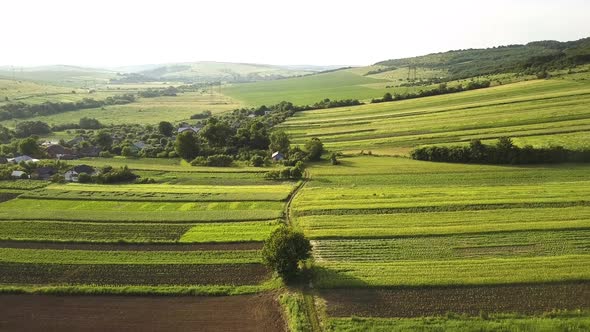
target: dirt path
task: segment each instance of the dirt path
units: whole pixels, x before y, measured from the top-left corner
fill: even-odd
[[[0,295],[0,331],[41,331],[45,332],[58,331],[247,331],[284,331],[285,325],[281,315],[281,310],[274,293],[265,294],[213,297],[159,297],[109,296],[60,296],[38,295]]]

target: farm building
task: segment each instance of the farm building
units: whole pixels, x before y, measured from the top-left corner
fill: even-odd
[[[274,161],[280,161],[285,159],[284,155],[280,152],[274,152],[272,155],[273,162]]]
[[[178,127],[177,133],[179,134],[186,131],[191,131],[195,133],[198,133],[201,129],[201,127],[193,126],[184,126],[179,128]]]
[[[23,178],[23,176],[27,176],[28,179],[28,175],[25,173],[27,172],[21,171],[16,170],[12,172],[11,175],[12,178]]]

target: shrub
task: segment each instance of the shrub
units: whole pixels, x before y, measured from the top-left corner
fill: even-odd
[[[262,156],[256,155],[250,159],[250,161],[252,166],[257,167],[262,167],[264,164],[264,159]]]
[[[208,157],[207,160],[207,166],[227,167],[232,165],[231,164],[233,163],[233,159],[231,156],[227,155],[219,154],[221,155],[213,155]]]

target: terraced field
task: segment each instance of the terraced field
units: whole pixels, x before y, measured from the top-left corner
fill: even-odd
[[[554,326],[559,322],[565,326],[586,326],[586,315],[558,318],[540,323],[533,318],[551,310],[590,309],[590,200],[589,183],[590,165],[497,166],[432,163],[392,157],[358,156],[342,158],[340,165],[318,164],[310,168],[311,179],[296,196],[292,206],[293,223],[314,241],[313,285],[326,303],[324,322],[329,329],[375,330],[406,326],[421,329],[428,322],[413,317],[439,316],[451,311],[457,314],[477,315],[481,312],[493,315],[509,314],[531,315],[522,323],[534,329],[535,324]],[[459,316],[456,321],[450,319],[439,321],[440,326],[469,326],[470,316]],[[377,316],[383,319],[348,319],[349,316]],[[504,316],[503,324],[518,317]],[[488,326],[485,320],[474,325]]]
[[[298,184],[293,182],[272,182],[263,180],[265,169],[256,168],[201,168],[182,165],[176,160],[160,160],[152,163],[148,160],[93,159],[82,162],[97,166],[129,161],[129,167],[140,172],[151,172],[160,183],[156,184],[103,185],[85,184],[53,184],[31,181],[1,182],[0,187],[13,195],[0,204],[0,292],[21,292],[171,294],[235,294],[259,292],[275,288],[280,285],[261,262],[260,253],[261,243],[281,222],[285,203]],[[223,185],[215,185],[216,179],[227,176]]]
[[[560,144],[572,148],[589,147],[590,114],[586,106],[590,100],[590,85],[587,80],[574,80],[565,75],[563,79],[537,80],[454,94],[377,104],[369,104],[360,106],[301,112],[286,121],[282,126],[290,135],[294,143],[301,144],[312,137],[319,137],[329,149],[358,152],[362,150],[390,154],[405,154],[412,148],[420,145],[465,143],[472,139],[491,140],[501,136],[512,136],[519,145],[530,144],[541,146]]]

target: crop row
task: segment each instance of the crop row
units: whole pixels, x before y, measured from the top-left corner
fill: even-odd
[[[260,263],[260,252],[256,250],[226,251],[131,251],[69,250],[61,250],[47,249],[43,250],[35,249],[24,249],[0,248],[0,262],[25,263],[64,264],[110,264],[114,265],[121,264],[127,265],[140,264],[224,264]]]
[[[267,220],[279,218],[282,214],[283,202],[193,202],[189,203],[173,202],[132,202],[98,201],[16,199],[0,204],[0,220],[50,220],[73,221],[124,222],[154,222],[158,223],[224,221],[257,220]]]
[[[590,263],[590,255],[567,255],[563,256],[533,257],[449,260],[432,260],[389,262],[376,261],[368,262],[322,262],[313,268],[314,276],[314,285],[321,288],[363,287],[431,286],[505,284],[590,280],[590,272],[587,267]]]
[[[130,223],[61,222],[57,221],[0,221],[0,239],[5,240],[28,241],[75,242],[92,242],[107,243],[126,242],[133,243],[156,242],[172,243],[180,241],[188,243],[193,242],[222,242],[263,241],[279,223],[275,221],[254,222],[204,223],[196,225],[192,224]]]
[[[324,240],[314,241],[314,256],[317,261],[322,262],[326,261],[367,262],[413,260],[440,260],[481,258],[523,257],[555,256],[573,254],[590,254],[590,228],[575,230],[505,232],[469,234],[438,236],[414,237],[390,239],[364,239]]]
[[[57,264],[0,262],[0,285],[92,285],[96,286],[111,285],[204,285],[212,284],[229,285],[239,285],[258,284],[269,278],[269,271],[261,264],[124,264]]]
[[[561,208],[556,207],[467,211],[436,212],[381,214],[335,215],[319,215],[300,217],[296,218],[297,225],[311,238],[368,238],[454,234],[494,232],[503,231],[535,230],[574,229],[590,227],[590,206],[573,206]]]

